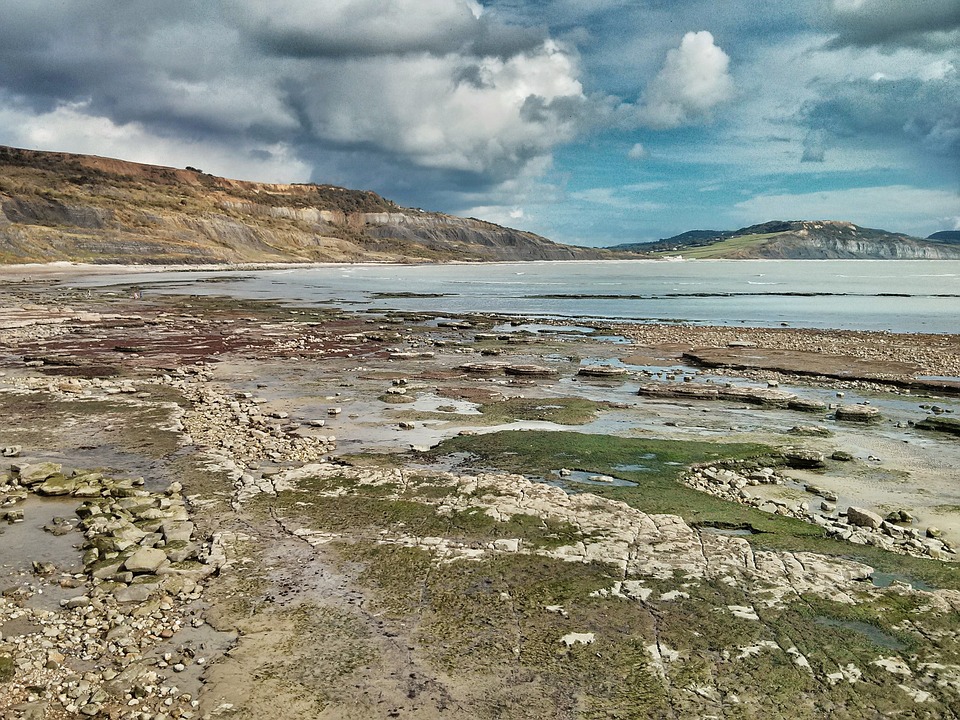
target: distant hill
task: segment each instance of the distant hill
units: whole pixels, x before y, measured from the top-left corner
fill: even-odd
[[[33,151],[0,146],[0,263],[75,261],[94,263],[216,263],[410,261],[482,261],[596,259],[612,256],[608,251],[560,245],[539,236],[479,220],[404,208],[374,193],[316,184],[265,184],[215,177],[198,169],[162,167],[93,156]]]
[[[935,242],[947,244],[960,244],[960,230],[954,230],[952,231],[943,231],[937,232],[929,236],[927,239]]]
[[[706,230],[691,230],[675,236],[650,243],[630,243],[613,246],[609,249],[639,252],[671,252],[685,248],[706,246],[731,235],[732,231]]]
[[[951,242],[926,240],[888,231],[861,227],[849,222],[835,221],[772,221],[731,231],[693,231],[651,244],[629,246],[630,251],[647,256],[681,255],[685,258],[724,259],[960,259],[960,244],[955,248]],[[628,247],[616,246],[620,251]]]

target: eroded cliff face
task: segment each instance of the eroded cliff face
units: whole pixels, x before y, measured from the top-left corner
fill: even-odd
[[[787,240],[770,244],[764,248],[764,257],[798,259],[894,259],[905,260],[922,259],[927,260],[950,259],[960,259],[960,248],[937,247],[907,239],[884,241],[855,240],[838,238],[814,238],[807,240]]]
[[[738,259],[882,259],[915,260],[960,259],[960,248],[953,248],[922,243],[907,238],[894,240],[860,240],[824,237],[799,237],[792,235],[785,235],[766,242],[756,247],[728,253],[727,257]]]
[[[536,235],[481,221],[403,208],[373,193],[320,185],[284,185],[242,182],[211,176],[194,169],[173,169],[81,155],[39,152],[0,147],[0,263],[46,262],[61,260],[101,263],[206,263],[416,261],[472,261],[593,259],[610,255],[603,251],[559,245]]]
[[[835,221],[796,221],[768,223],[738,231],[742,235],[756,234],[763,238],[754,244],[727,253],[723,257],[773,259],[872,259],[923,260],[960,259],[960,247],[925,240],[901,234],[861,227],[849,222]]]

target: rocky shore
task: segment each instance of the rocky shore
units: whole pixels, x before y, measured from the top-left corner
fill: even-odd
[[[658,325],[649,324],[639,325],[617,325],[616,330],[640,345],[649,346],[669,345],[690,348],[739,348],[746,354],[756,350],[795,351],[814,355],[805,359],[810,365],[809,374],[816,374],[816,355],[830,356],[860,361],[898,364],[901,376],[911,369],[915,375],[960,376],[960,336],[936,334],[904,334],[881,331],[820,330],[797,328],[767,328]]]
[[[622,347],[570,334],[492,331],[504,318],[436,322],[422,315],[353,313],[201,298],[157,298],[131,307],[118,295],[60,296],[55,285],[26,283],[0,290],[0,447],[0,716],[14,718],[352,718],[707,717],[957,717],[960,683],[956,626],[960,602],[954,547],[960,543],[959,501],[946,481],[960,466],[951,414],[959,408],[951,395],[922,397],[888,380],[956,374],[960,366],[956,337],[675,326],[618,327],[633,343]],[[844,358],[864,372],[848,378],[764,366],[694,367],[684,351],[738,351],[739,361],[762,349]]]
[[[185,627],[199,628],[205,623],[196,613],[205,580],[224,564],[225,556],[217,538],[197,538],[177,482],[160,494],[144,490],[142,478],[119,479],[84,470],[65,471],[58,462],[13,462],[0,488],[0,518],[10,523],[36,522],[29,510],[20,509],[29,496],[68,497],[76,501],[75,517],[55,517],[42,531],[58,536],[82,532],[81,557],[76,573],[52,563],[32,561],[32,573],[2,592],[0,651],[8,661],[5,681],[0,688],[0,704],[23,717],[113,716],[124,706],[130,718],[195,718],[198,704],[193,694],[177,687],[176,675],[189,665],[205,663],[186,642],[174,653],[154,654],[164,641],[174,637]],[[29,601],[46,592],[60,597],[57,608],[36,608]],[[6,447],[3,453],[7,458],[19,456],[19,447]]]

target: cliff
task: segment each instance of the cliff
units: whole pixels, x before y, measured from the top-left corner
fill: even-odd
[[[732,231],[695,231],[646,245],[617,246],[614,250],[627,250],[646,255],[681,254],[686,258],[734,259],[960,259],[960,246],[945,241],[925,240],[898,233],[861,227],[849,222],[835,221],[774,221]]]
[[[176,169],[91,156],[25,150],[0,146],[0,263],[71,261],[98,263],[188,263],[337,262],[375,261],[390,262],[469,260],[474,261],[594,259],[610,255],[606,251],[559,245],[539,236],[478,220],[404,208],[374,193],[316,184],[270,184],[239,181],[209,175],[195,168]]]

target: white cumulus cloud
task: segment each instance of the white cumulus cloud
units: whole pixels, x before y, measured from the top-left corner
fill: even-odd
[[[664,65],[646,89],[639,112],[640,120],[652,128],[665,129],[693,123],[708,118],[715,107],[732,97],[734,93],[734,83],[729,71],[729,56],[715,44],[713,35],[707,31],[685,33],[679,47],[668,51]]]
[[[537,157],[549,154],[555,145],[572,139],[580,126],[580,120],[586,101],[573,57],[551,40],[536,49],[505,59],[495,57],[467,58],[460,55],[358,58],[319,66],[303,88],[307,99],[305,109],[315,133],[326,140],[344,144],[371,144],[423,167],[479,172],[504,177],[513,175]]]

